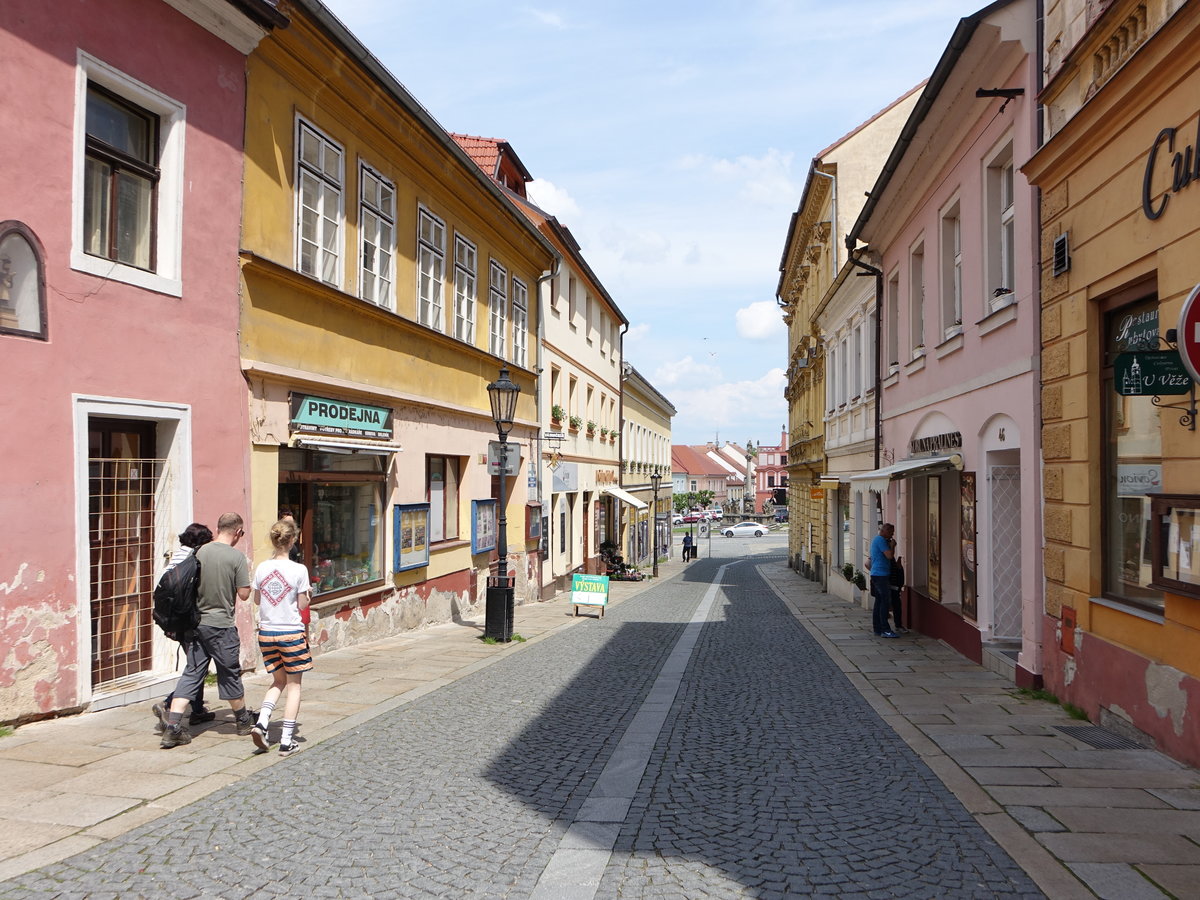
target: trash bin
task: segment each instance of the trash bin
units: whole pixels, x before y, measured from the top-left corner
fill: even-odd
[[[514,578],[510,576],[489,576],[487,581],[484,638],[493,638],[501,642],[508,642],[512,640],[514,616]]]

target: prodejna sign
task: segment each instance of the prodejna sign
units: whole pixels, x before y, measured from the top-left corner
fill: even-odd
[[[1147,156],[1143,182],[1142,201],[1143,212],[1149,220],[1156,220],[1162,216],[1173,194],[1179,193],[1193,181],[1200,181],[1200,119],[1198,119],[1197,134],[1195,141],[1176,151],[1177,128],[1171,127],[1163,128],[1157,136]],[[1155,175],[1161,171],[1170,175],[1169,188],[1158,193],[1154,191]]]
[[[290,399],[290,431],[323,434],[388,439],[392,438],[392,409],[309,395],[291,394]]]

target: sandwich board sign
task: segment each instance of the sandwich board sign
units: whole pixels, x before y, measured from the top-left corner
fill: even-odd
[[[572,578],[571,602],[574,608],[574,615],[578,615],[578,606],[595,606],[600,608],[600,616],[603,617],[605,607],[608,605],[609,593],[609,576],[580,574],[576,573]]]

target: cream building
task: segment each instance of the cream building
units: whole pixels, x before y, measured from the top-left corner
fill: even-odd
[[[671,437],[672,419],[678,410],[648,380],[629,363],[624,363],[621,400],[622,420],[622,490],[640,503],[628,506],[618,545],[626,559],[640,566],[651,562],[654,546],[652,528],[657,528],[660,559],[668,555],[671,545],[672,478],[671,455]],[[657,493],[654,486],[656,476],[658,481]]]

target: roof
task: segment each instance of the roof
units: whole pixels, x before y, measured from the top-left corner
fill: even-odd
[[[686,445],[672,445],[672,465],[673,471],[685,472],[690,475],[703,475],[725,479],[728,475],[727,471],[715,461],[709,458],[706,453],[701,453]]]
[[[450,135],[476,164],[491,178],[498,179],[507,185],[507,179],[501,178],[503,163],[509,163],[516,172],[523,183],[531,182],[533,178],[513,149],[510,143],[503,139],[461,134],[451,132]]]

